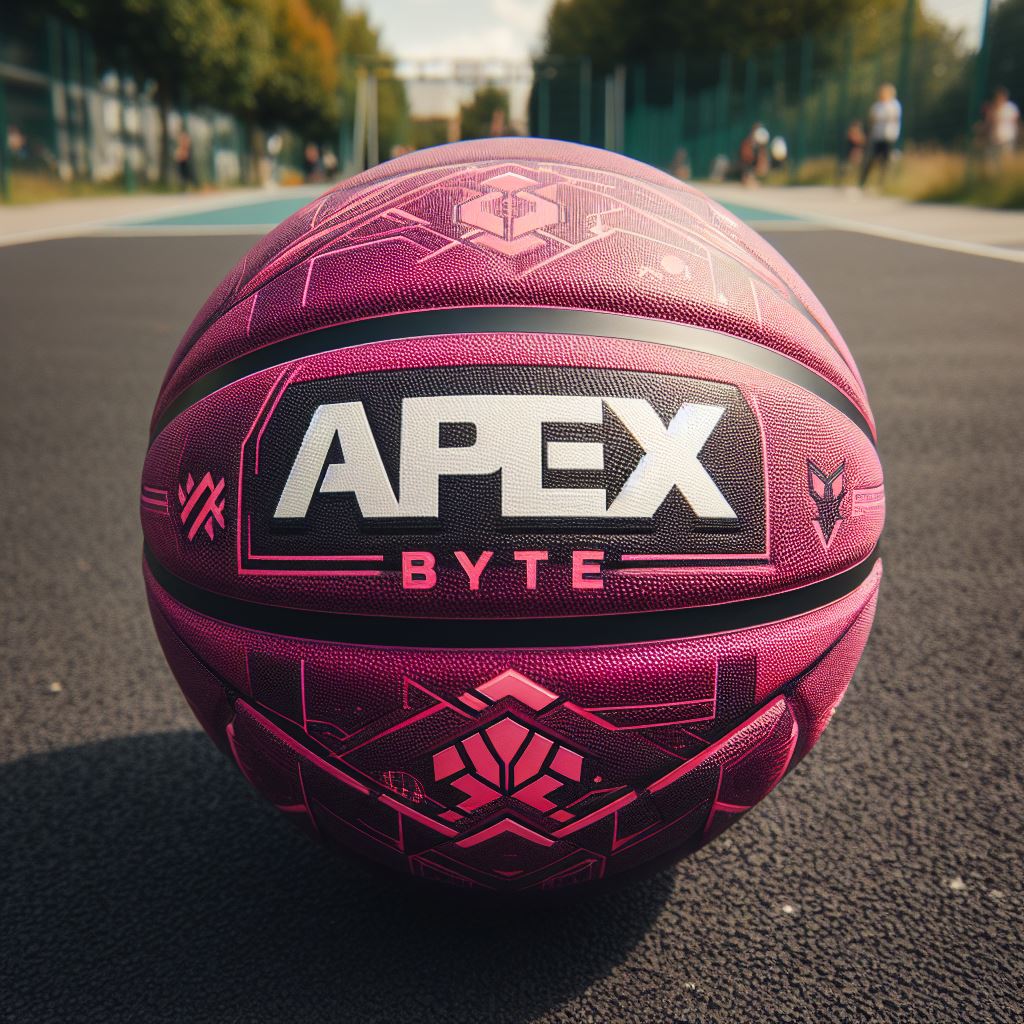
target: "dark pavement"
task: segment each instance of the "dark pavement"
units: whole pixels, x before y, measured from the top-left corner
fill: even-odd
[[[1023,1020],[1024,806],[1021,519],[1024,363],[1024,278],[1020,266],[828,230],[768,235],[808,280],[842,328],[862,369],[877,417],[887,478],[886,574],[874,632],[853,685],[820,746],[772,795],[714,844],[671,871],[576,904],[483,910],[418,894],[323,853],[262,802],[198,729],[164,662],[146,611],[139,562],[138,483],[152,401],[173,348],[195,310],[252,237],[80,238],[0,249],[0,397],[3,655],[0,790],[0,1017],[9,1022],[628,1021],[1001,1021]]]

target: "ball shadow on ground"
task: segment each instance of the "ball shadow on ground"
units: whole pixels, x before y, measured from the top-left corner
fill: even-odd
[[[489,906],[416,890],[325,852],[296,831],[255,795],[201,733],[176,732],[114,740],[29,757],[0,769],[5,854],[5,937],[9,1020],[388,1020],[524,1020],[568,1000],[625,958],[657,916],[671,892],[671,876],[664,873],[568,903]]]

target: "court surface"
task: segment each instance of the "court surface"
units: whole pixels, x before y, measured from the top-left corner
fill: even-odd
[[[1019,264],[831,230],[765,232],[806,278],[843,329],[865,377],[878,422],[888,495],[882,598],[863,664],[821,745],[771,796],[710,847],[670,871],[576,904],[484,910],[411,892],[319,850],[258,798],[197,727],[167,668],[150,625],[141,581],[138,484],[152,402],[177,339],[214,284],[254,241],[234,212],[193,224],[209,233],[71,238],[0,248],[2,487],[4,661],[0,832],[3,941],[0,1007],[4,1021],[287,1022],[526,1021],[1021,1021],[1024,824],[1021,447],[1024,436],[1024,275]]]

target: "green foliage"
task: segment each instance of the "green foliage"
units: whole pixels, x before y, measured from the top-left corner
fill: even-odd
[[[509,96],[506,90],[488,84],[477,89],[469,103],[460,107],[460,134],[462,139],[475,139],[491,137],[494,133],[493,128],[498,122],[502,125],[501,134],[507,133],[507,128],[509,109]]]
[[[696,55],[728,52],[741,59],[803,33],[830,30],[864,5],[864,0],[790,0],[786,4],[773,0],[745,0],[741,5],[724,0],[689,0],[685,3],[662,0],[556,0],[549,14],[546,51],[550,55],[569,57],[590,56],[596,73],[606,73],[617,63],[647,62],[659,56],[679,54]]]
[[[1020,106],[1024,95],[1024,0],[1004,0],[993,11],[990,27],[991,43],[990,86],[1005,86]]]
[[[289,128],[303,137],[335,141],[344,109],[351,113],[354,95],[353,55],[377,61],[383,69],[392,67],[390,58],[381,52],[378,36],[363,12],[350,12],[335,0],[50,0],[55,12],[82,25],[92,36],[102,63],[156,85],[158,98],[166,110],[173,104],[208,105],[235,115],[252,129]],[[380,85],[381,141],[390,144],[403,129],[406,112],[405,90],[395,79]]]
[[[339,7],[340,14],[337,27],[339,50],[342,55],[340,94],[342,117],[350,123],[355,111],[357,69],[362,66],[378,77],[378,108],[380,151],[383,157],[388,156],[393,147],[407,141],[409,136],[408,105],[404,85],[394,74],[394,59],[380,47],[379,32],[369,23],[366,13],[360,10],[349,12]]]

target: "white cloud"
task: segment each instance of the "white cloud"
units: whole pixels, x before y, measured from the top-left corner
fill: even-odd
[[[551,0],[491,0],[487,3],[470,3],[465,0],[366,0],[365,7],[372,23],[381,29],[385,45],[399,57],[421,59],[430,57],[472,59],[527,60],[540,43]]]

